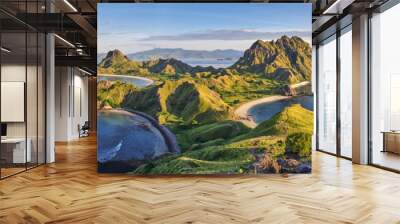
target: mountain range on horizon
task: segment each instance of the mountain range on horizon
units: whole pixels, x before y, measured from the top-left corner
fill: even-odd
[[[161,59],[174,58],[180,60],[188,59],[205,60],[230,60],[235,61],[243,55],[243,51],[231,49],[204,50],[191,50],[180,48],[154,48],[154,49],[132,53],[125,54],[127,57],[132,60],[147,61],[145,60]],[[99,63],[108,53],[98,53],[97,59]]]
[[[174,57],[164,58],[155,58],[145,61],[131,60],[128,55],[124,55],[121,51],[117,50],[108,52],[104,59],[100,62],[98,66],[102,72],[110,72],[117,73],[126,74],[130,72],[135,72],[139,74],[145,74],[146,72],[172,74],[186,74],[184,73],[194,74],[198,72],[225,73],[231,73],[238,74],[247,73],[262,74],[269,78],[281,81],[286,81],[290,83],[296,83],[311,79],[311,53],[312,49],[308,43],[299,37],[295,36],[291,37],[283,36],[276,40],[269,41],[257,40],[243,53],[236,59],[234,64],[230,67],[217,69],[210,66],[209,67],[191,66]],[[185,52],[182,48],[180,52]],[[196,56],[198,52],[194,52]]]
[[[128,58],[134,60],[148,60],[160,58],[162,59],[173,58],[180,60],[185,59],[226,59],[230,58],[233,59],[237,59],[243,55],[243,52],[241,51],[230,49],[225,49],[223,50],[219,49],[210,51],[208,50],[190,50],[179,48],[153,48],[155,49],[128,54],[127,55]]]

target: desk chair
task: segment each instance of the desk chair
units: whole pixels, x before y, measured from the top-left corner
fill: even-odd
[[[89,135],[90,125],[89,121],[85,121],[84,125],[82,126],[78,125],[78,128],[79,138],[84,137],[90,136]]]

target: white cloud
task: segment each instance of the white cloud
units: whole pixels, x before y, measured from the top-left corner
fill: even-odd
[[[253,29],[243,29],[235,30],[222,29],[218,30],[212,30],[196,32],[185,33],[173,35],[166,35],[150,36],[141,40],[146,41],[158,41],[162,40],[177,41],[206,40],[245,40],[270,39],[274,39],[280,37],[284,35],[291,36],[311,36],[311,31],[294,30],[282,31],[261,31]]]
[[[240,30],[212,30],[174,35],[156,36],[145,36],[145,34],[139,33],[133,33],[123,32],[112,34],[114,33],[100,33],[98,39],[98,52],[103,53],[115,49],[121,49],[125,54],[158,48],[181,48],[191,50],[205,50],[228,49],[232,49],[244,51],[250,47],[257,39],[268,40],[276,39],[284,35],[291,36],[297,35],[311,44],[311,32],[307,32],[302,30],[292,31],[266,32],[261,30],[249,29],[244,29]]]

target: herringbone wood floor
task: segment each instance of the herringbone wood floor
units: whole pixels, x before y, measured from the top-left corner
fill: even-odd
[[[123,175],[96,174],[96,143],[94,138],[86,138],[85,140],[57,145],[57,163],[43,166],[19,175],[0,181],[0,223],[146,223],[276,223],[400,223],[400,175],[371,167],[354,165],[349,161],[316,152],[313,157],[313,173],[309,175],[294,175],[284,176],[278,175],[222,177],[138,177]]]

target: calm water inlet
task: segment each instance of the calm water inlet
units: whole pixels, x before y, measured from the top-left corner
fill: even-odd
[[[135,76],[119,75],[98,75],[97,79],[100,81],[106,80],[109,81],[119,81],[133,84],[139,87],[145,87],[152,84],[153,82],[152,80],[140,77]]]
[[[249,110],[249,115],[251,115],[254,121],[258,124],[273,117],[276,114],[280,112],[286,107],[290,106],[294,104],[299,104],[306,109],[313,111],[313,96],[300,96],[298,97],[294,97],[273,102],[271,102],[259,104],[253,107]]]

